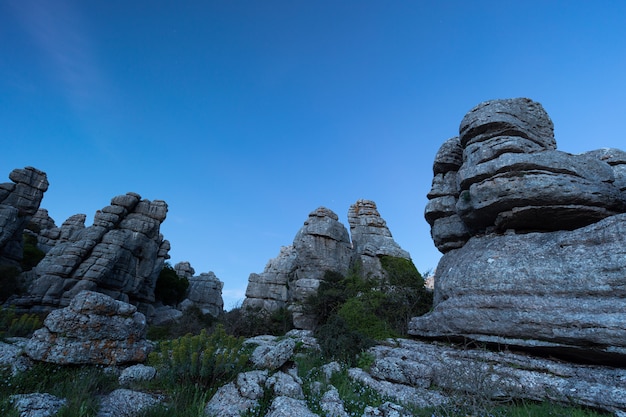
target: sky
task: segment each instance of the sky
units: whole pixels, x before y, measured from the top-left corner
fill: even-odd
[[[420,273],[435,269],[441,255],[433,245],[423,214],[432,180],[432,162],[443,141],[458,134],[459,121],[474,106],[489,99],[527,97],[541,103],[553,120],[558,149],[574,154],[605,147],[626,148],[626,135],[621,131],[626,111],[626,1],[514,1],[230,0],[166,1],[0,0],[0,175],[8,175],[13,169],[33,166],[47,173],[50,186],[41,205],[59,225],[72,214],[86,213],[89,226],[96,211],[109,204],[112,197],[133,191],[150,200],[166,200],[170,209],[160,231],[171,242],[170,262],[190,261],[197,273],[213,271],[224,284],[223,296],[226,310],[241,304],[250,272],[260,273],[282,246],[289,246],[311,211],[322,205],[334,211],[346,228],[348,207],[361,198],[375,201],[395,240],[409,252]]]

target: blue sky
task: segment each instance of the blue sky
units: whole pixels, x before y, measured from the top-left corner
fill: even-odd
[[[262,271],[267,261],[277,255],[281,246],[289,245],[311,211],[322,205],[334,210],[346,226],[348,206],[361,198],[374,200],[397,242],[410,253],[420,272],[435,268],[440,256],[431,241],[423,213],[431,183],[433,158],[442,141],[457,134],[461,119],[472,106],[492,98],[528,97],[542,103],[554,121],[558,149],[574,153],[605,147],[626,148],[623,122],[626,111],[626,2],[612,1],[296,1],[158,1],[0,0],[0,140],[2,144],[1,170],[7,176],[12,169],[32,165],[46,172],[51,184],[42,204],[59,225],[72,214],[86,213],[89,225],[95,211],[109,204],[111,197],[133,191],[150,200],[164,199],[170,207],[162,232],[171,243],[171,263],[189,260],[197,273],[212,271],[225,283],[223,296],[228,309],[243,299],[249,273]]]

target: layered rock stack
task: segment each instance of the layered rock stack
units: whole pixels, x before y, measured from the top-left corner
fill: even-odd
[[[382,276],[384,273],[380,260],[380,256],[389,256],[410,259],[410,254],[399,246],[393,238],[387,226],[385,221],[380,215],[374,202],[369,200],[358,200],[355,204],[351,205],[348,212],[348,223],[349,223],[354,255],[359,261],[365,271],[374,276]]]
[[[386,255],[410,259],[409,253],[405,251],[394,241],[385,221],[381,218],[374,201],[360,200],[350,207],[348,216],[352,237],[352,242],[345,226],[338,220],[338,216],[331,210],[321,207],[310,213],[302,228],[297,232],[292,246],[282,247],[278,256],[268,262],[263,273],[250,275],[243,308],[273,311],[286,307],[292,311],[294,319],[294,326],[303,329],[312,329],[315,325],[313,319],[302,312],[300,304],[316,291],[327,270],[345,275],[355,262],[360,262],[365,274],[374,277],[382,277],[384,273],[378,257]]]
[[[145,316],[137,311],[135,306],[115,300],[103,294],[89,291],[82,291],[73,299],[68,307],[51,312],[44,321],[44,327],[36,331],[26,346],[25,350],[28,356],[35,360],[59,364],[90,364],[113,365],[145,361],[152,346],[145,338],[147,326]]]
[[[186,298],[180,305],[183,310],[192,306],[196,306],[204,314],[209,314],[217,318],[223,311],[224,304],[222,296],[222,292],[224,285],[222,281],[218,279],[214,272],[210,271],[207,273],[202,273],[199,275],[195,275],[188,277],[189,285]]]
[[[433,185],[425,213],[436,246],[444,255],[436,269],[435,282],[435,308],[431,314],[412,320],[409,333],[421,336],[467,337],[480,340],[577,352],[598,352],[626,354],[626,213],[626,152],[614,149],[606,149],[575,155],[556,150],[552,121],[539,103],[526,99],[487,101],[472,109],[461,122],[459,137],[446,141],[435,158]]]
[[[82,290],[98,291],[119,300],[132,303],[149,312],[150,305],[154,300],[154,290],[158,276],[168,255],[169,243],[160,233],[160,226],[166,216],[167,204],[159,200],[149,201],[134,192],[112,198],[110,205],[97,212],[92,226],[86,227],[84,223],[86,216],[82,214],[70,217],[60,228],[44,229],[40,232],[40,242],[44,240],[48,247],[47,254],[34,270],[35,276],[26,296],[14,301],[18,307],[37,309],[47,311],[69,305],[70,300]]]
[[[39,207],[45,192],[48,188],[49,184],[45,173],[32,167],[27,167],[23,169],[15,169],[8,175],[12,183],[0,183],[0,265],[19,266],[23,252],[23,233],[25,228],[37,211]]]

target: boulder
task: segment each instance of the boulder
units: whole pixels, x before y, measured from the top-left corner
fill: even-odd
[[[157,396],[127,389],[116,389],[102,399],[99,411],[96,417],[136,417],[142,415],[148,410],[162,403],[163,399]]]
[[[537,351],[601,363],[621,362],[626,351],[625,309],[626,281],[623,272],[626,268],[626,194],[624,190],[624,174],[626,170],[626,152],[614,149],[605,149],[574,155],[557,150],[551,120],[541,105],[528,99],[510,99],[485,102],[472,109],[461,122],[459,138],[446,141],[435,158],[433,183],[425,213],[435,245],[443,253],[434,278],[434,309],[430,314],[412,319],[409,334],[425,337],[467,338],[513,346],[533,347]]]
[[[74,297],[68,307],[52,311],[44,321],[44,327],[36,331],[27,344],[25,350],[26,354],[34,360],[60,364],[91,364],[114,365],[129,363],[137,363],[145,361],[152,346],[145,338],[147,328],[145,317],[135,306],[114,299],[98,292],[82,291]]]
[[[23,169],[15,169],[8,175],[12,183],[0,183],[0,267],[4,265],[18,267],[22,259],[23,247],[23,234],[25,228],[37,211],[49,184],[45,173],[32,167],[27,167]]]
[[[431,314],[413,319],[409,326],[409,334],[429,337],[458,336],[487,341],[496,336],[501,343],[542,347],[556,351],[568,352],[592,359],[608,358],[619,352],[626,355],[626,311],[625,307],[626,287],[626,214],[620,214],[572,231],[481,236],[472,238],[461,248],[444,254],[438,265],[435,277],[435,307]]]
[[[234,382],[229,383],[219,388],[207,404],[204,413],[206,417],[240,417],[243,413],[248,412],[258,406],[260,400],[264,394],[264,387],[268,377],[268,370],[260,371],[256,370],[239,374]]]
[[[51,417],[57,415],[61,408],[65,406],[67,402],[67,400],[52,395],[47,393],[33,393],[29,394],[19,394],[10,396],[10,401],[20,414],[20,416],[33,417]]]
[[[125,302],[130,302],[142,308],[146,304],[154,302],[154,290],[158,276],[168,256],[169,244],[160,233],[160,226],[166,216],[167,208],[166,202],[142,200],[138,194],[130,193],[112,198],[111,204],[96,213],[92,226],[85,227],[85,214],[80,214],[71,217],[59,228],[41,230],[39,241],[49,246],[48,252],[34,270],[35,277],[26,295],[12,302],[20,308],[47,311],[67,306],[72,298],[83,290],[98,291]]]

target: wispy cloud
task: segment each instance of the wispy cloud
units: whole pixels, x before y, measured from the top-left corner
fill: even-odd
[[[98,63],[96,51],[93,45],[85,19],[74,6],[65,0],[45,1],[23,0],[16,0],[11,2],[12,9],[28,34],[40,49],[42,63],[51,76],[53,82],[57,83],[59,88],[73,110],[79,113],[88,112],[99,105],[110,101],[110,87]]]

